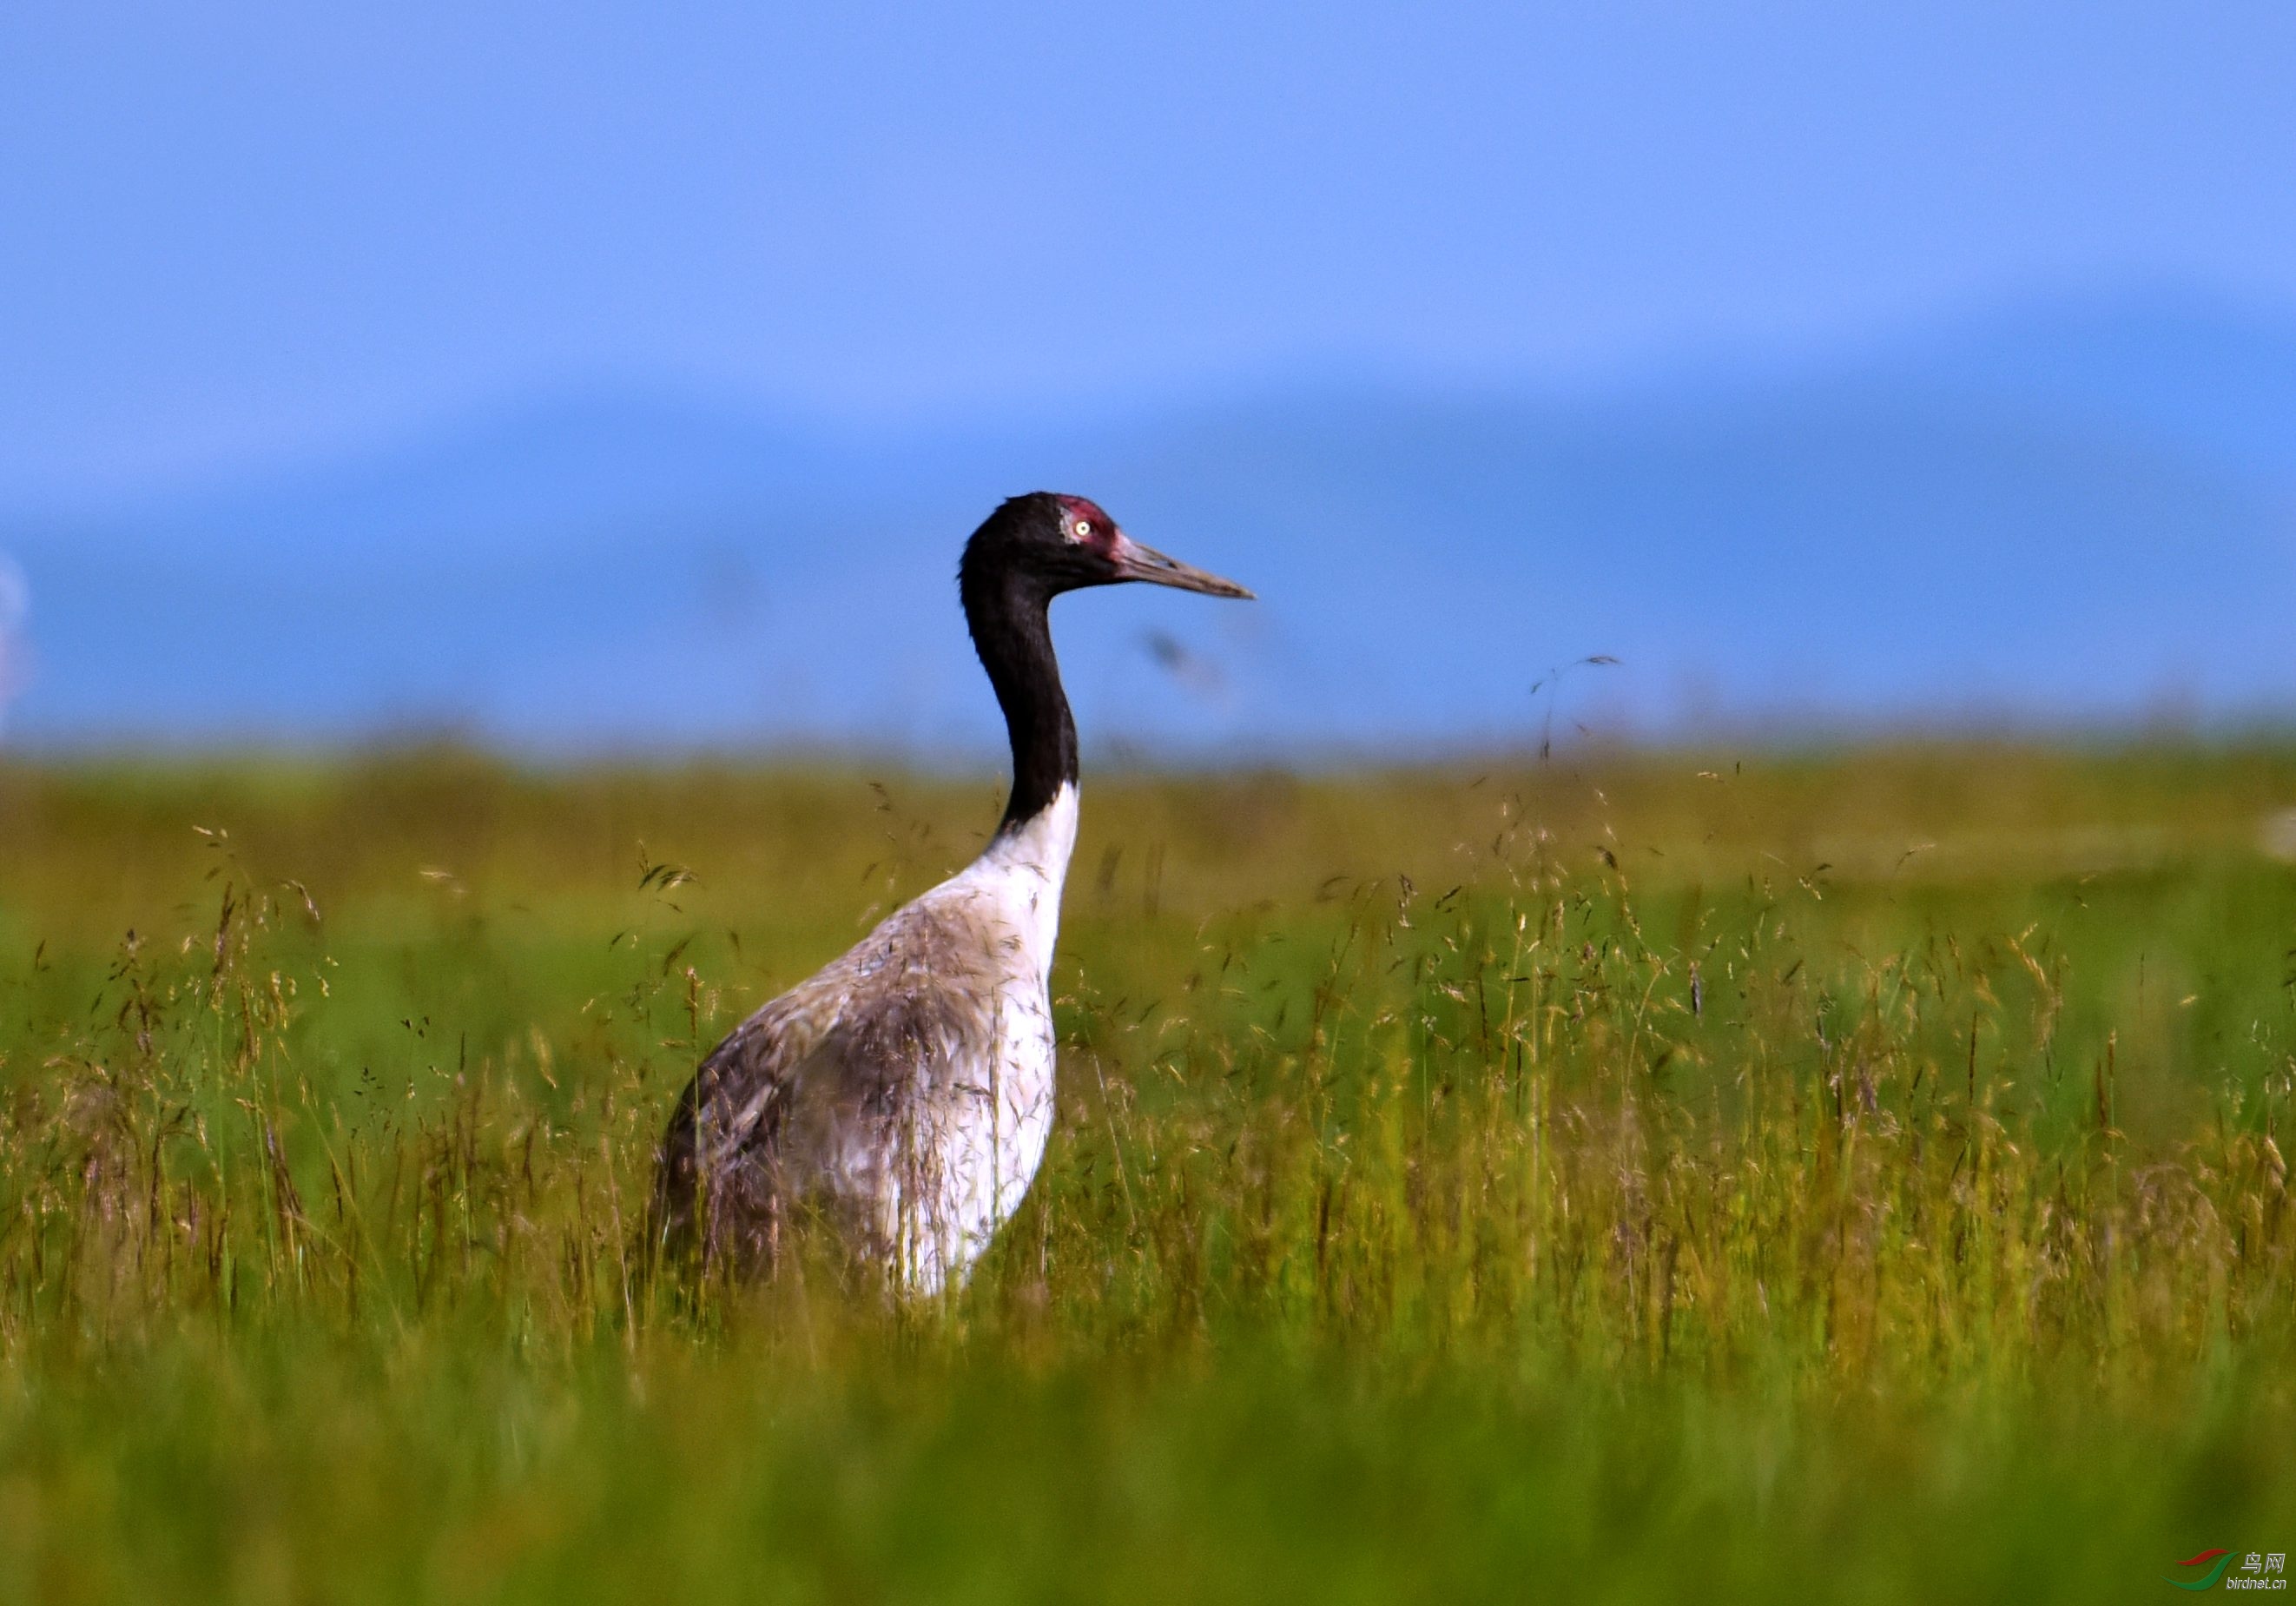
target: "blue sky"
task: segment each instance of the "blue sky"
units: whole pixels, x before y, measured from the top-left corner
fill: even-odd
[[[1600,375],[1709,348],[1817,349],[1939,309],[2054,286],[2172,280],[2296,308],[2296,7],[2270,3],[1802,4],[1440,4],[882,5],[278,4],[17,0],[0,22],[0,498],[73,498],[295,461],[517,393],[636,375],[870,423],[994,408],[1025,416],[1318,370],[1509,377]]]

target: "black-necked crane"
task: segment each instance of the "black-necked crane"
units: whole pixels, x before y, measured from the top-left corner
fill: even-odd
[[[769,1270],[799,1220],[820,1223],[855,1259],[906,1294],[931,1295],[958,1283],[1021,1200],[1041,1162],[1054,1122],[1054,1042],[1048,981],[1078,809],[1077,737],[1050,637],[1049,603],[1065,591],[1136,580],[1230,598],[1251,596],[1243,588],[1140,546],[1088,499],[1039,491],[1004,501],[969,539],[959,568],[960,596],[969,631],[1007,723],[1013,770],[1010,800],[996,833],[972,865],[894,911],[849,952],[757,1011],[706,1058],[673,1113],[660,1158],[651,1234],[656,1252],[691,1255],[752,1276]]]

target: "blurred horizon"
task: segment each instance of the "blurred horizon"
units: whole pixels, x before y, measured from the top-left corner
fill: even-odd
[[[1792,6],[1332,7],[1177,7],[1152,17],[1017,4],[756,15],[723,4],[296,9],[238,0],[193,18],[141,3],[0,16],[0,205],[38,226],[0,235],[0,738],[17,749],[351,744],[414,731],[547,754],[805,745],[979,758],[999,744],[949,584],[961,540],[1001,496],[1044,486],[1096,497],[1138,537],[1254,585],[1259,605],[1112,594],[1063,602],[1054,622],[1088,744],[1189,759],[1435,752],[1576,737],[1670,742],[1885,731],[2211,729],[2296,723],[2296,13],[2217,0],[2169,15],[2031,0],[1819,13]]]

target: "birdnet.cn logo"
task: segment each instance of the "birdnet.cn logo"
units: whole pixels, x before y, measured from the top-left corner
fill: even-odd
[[[2284,1590],[2288,1587],[2285,1552],[2249,1552],[2236,1560],[2234,1552],[2211,1548],[2175,1565],[2185,1577],[2164,1576],[2164,1581],[2181,1591],[2202,1592],[2220,1586],[2229,1590]]]

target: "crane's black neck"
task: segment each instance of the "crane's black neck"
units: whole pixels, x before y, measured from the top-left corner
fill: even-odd
[[[999,830],[1000,836],[1040,815],[1064,786],[1074,786],[1078,775],[1077,735],[1053,647],[1048,614],[1051,594],[1042,581],[999,564],[978,572],[969,568],[961,577],[962,599],[972,639],[994,688],[1007,725],[1013,761],[1013,789]]]

